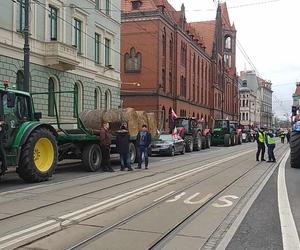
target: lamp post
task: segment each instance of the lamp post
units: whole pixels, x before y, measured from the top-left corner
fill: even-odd
[[[29,82],[30,78],[29,74],[30,70],[30,55],[29,36],[29,3],[30,5],[29,0],[25,0],[24,4],[25,4],[24,8],[25,16],[24,31],[23,29],[24,37],[24,49],[23,47],[24,55],[24,91],[30,92],[29,91]],[[21,10],[22,8],[24,6],[21,6]],[[22,4],[22,0],[21,3],[19,4]]]

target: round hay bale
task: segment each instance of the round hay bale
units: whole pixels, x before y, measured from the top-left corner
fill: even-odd
[[[80,118],[86,128],[94,130],[100,129],[102,122],[103,110],[100,110],[97,109],[93,110],[86,110],[80,113]]]
[[[127,108],[122,111],[123,117],[123,122],[126,122],[128,127],[129,135],[131,136],[135,136],[138,134],[139,130],[138,121],[139,117],[136,111],[132,108]]]
[[[115,135],[118,130],[119,130],[123,120],[122,111],[123,110],[117,109],[112,109],[104,112],[103,117],[103,122],[108,122],[110,126],[110,130],[111,134]]]
[[[148,120],[149,132],[150,132],[152,136],[156,136],[157,134],[157,121],[154,113],[147,113]]]
[[[147,125],[148,129],[149,129],[148,123],[148,119],[147,114],[145,111],[137,111],[138,117],[138,128],[141,129],[141,128],[144,124]]]

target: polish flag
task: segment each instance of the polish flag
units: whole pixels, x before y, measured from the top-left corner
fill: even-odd
[[[171,114],[172,120],[173,120],[178,117],[174,110],[172,108]]]
[[[177,138],[177,131],[178,133],[176,126],[175,127],[172,133],[172,136],[174,139]]]

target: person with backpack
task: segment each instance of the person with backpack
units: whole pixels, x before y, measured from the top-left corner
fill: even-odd
[[[137,141],[138,159],[138,166],[135,168],[140,169],[141,169],[143,160],[144,157],[145,163],[145,169],[148,169],[148,149],[151,144],[151,139],[152,141],[151,135],[148,130],[147,125],[143,124],[142,128],[137,135]]]

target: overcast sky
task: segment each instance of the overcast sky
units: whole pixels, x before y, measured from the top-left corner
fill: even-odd
[[[278,116],[282,118],[284,114],[291,112],[292,96],[295,90],[295,85],[296,81],[300,81],[300,33],[299,28],[300,20],[299,16],[300,4],[300,0],[226,0],[231,22],[234,22],[237,30],[237,38],[260,74],[264,79],[272,81],[274,94],[273,97],[273,111]],[[168,0],[178,11],[183,2],[186,8],[186,16],[188,21],[198,21],[214,19],[216,14],[214,0]],[[237,68],[238,72],[245,69],[252,69],[245,58],[237,48]]]

